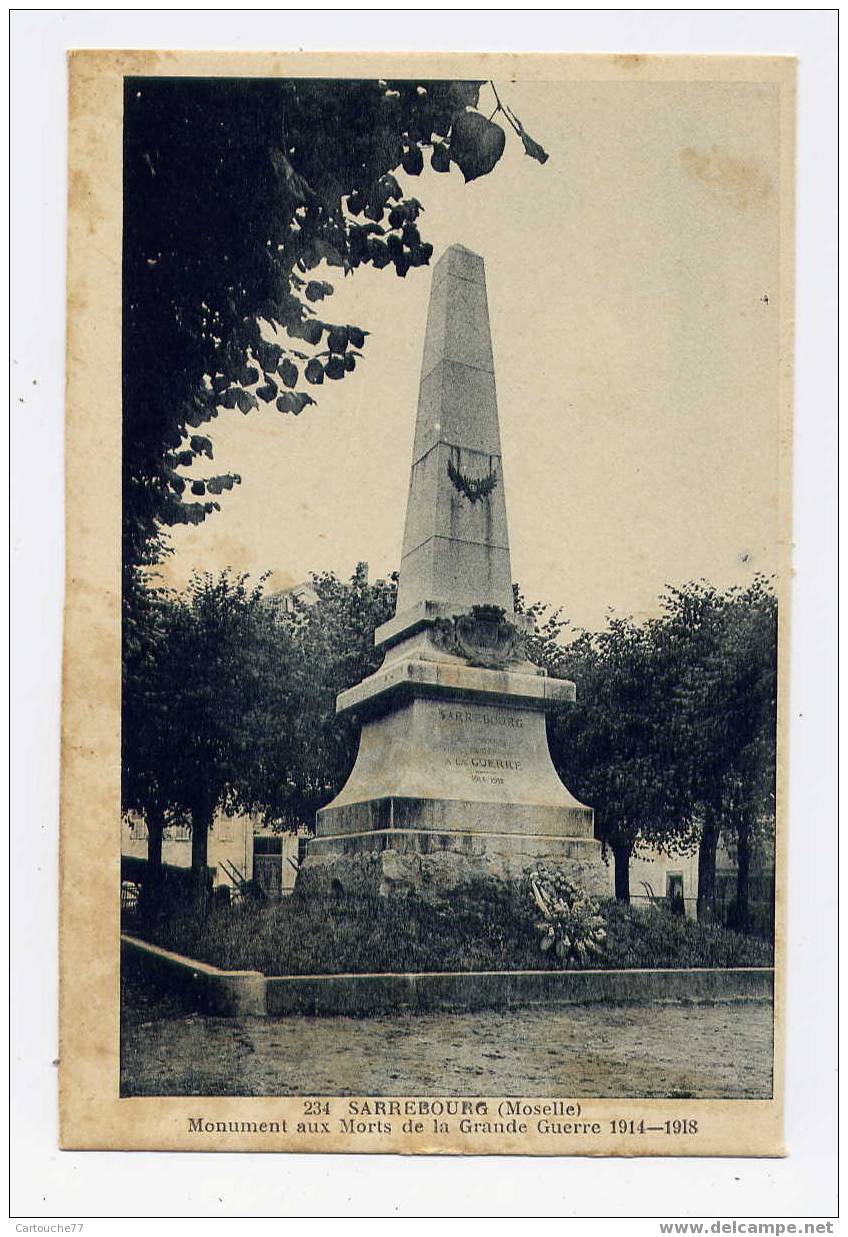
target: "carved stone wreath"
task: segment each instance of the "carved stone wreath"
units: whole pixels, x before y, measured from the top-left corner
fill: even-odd
[[[475,667],[498,669],[522,660],[524,655],[523,636],[516,626],[508,620],[503,609],[492,606],[473,607],[471,614],[460,614],[448,619],[437,619],[432,629],[432,638],[437,647],[452,655],[461,657]]]

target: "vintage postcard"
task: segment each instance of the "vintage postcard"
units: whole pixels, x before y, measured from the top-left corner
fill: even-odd
[[[61,1135],[64,1148],[643,1156],[783,1154],[785,759],[792,403],[794,60],[768,57],[211,53],[78,50],[70,56],[67,450],[67,582],[63,712]]]

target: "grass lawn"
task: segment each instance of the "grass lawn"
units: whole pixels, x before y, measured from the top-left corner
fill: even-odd
[[[436,903],[414,898],[292,896],[279,902],[210,907],[205,913],[183,911],[142,920],[132,914],[125,917],[124,930],[170,950],[225,969],[252,969],[271,975],[541,969],[562,969],[563,964],[551,950],[542,953],[536,923],[540,916],[522,887],[485,883]],[[604,957],[587,964],[595,968],[642,968],[768,966],[774,962],[771,944],[715,926],[678,918],[661,909],[634,909],[612,901],[601,903],[607,933]]]

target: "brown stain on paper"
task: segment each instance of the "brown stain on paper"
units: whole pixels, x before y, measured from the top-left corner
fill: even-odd
[[[708,151],[704,152],[688,147],[680,152],[680,162],[683,168],[693,180],[704,186],[713,197],[732,206],[739,211],[744,211],[766,201],[772,196],[774,187],[771,178],[755,161],[739,159],[714,144]]]
[[[647,58],[644,54],[628,53],[622,53],[611,56],[612,64],[617,68],[633,71],[640,68],[646,63]]]

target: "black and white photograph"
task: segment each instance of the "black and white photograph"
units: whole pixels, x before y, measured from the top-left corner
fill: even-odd
[[[792,70],[768,82],[687,82],[125,77],[123,119],[123,486],[121,906],[121,1095],[460,1095],[698,1099],[772,1098],[773,992],[781,481],[779,95]],[[599,159],[617,165],[617,195],[597,172]]]
[[[70,437],[79,466],[98,432],[121,483],[102,494],[97,535],[69,461],[70,528],[79,530],[66,629],[64,928],[68,951],[112,949],[106,975],[118,1022],[86,1027],[65,987],[65,1145],[183,1149],[662,1155],[779,1154],[782,1144],[782,915],[786,637],[789,609],[794,79],[793,58],[565,57],[332,58],[78,52],[71,57],[72,156],[71,333]],[[108,838],[112,860],[96,875],[97,924],[75,900],[88,838]],[[115,1063],[108,1116],[86,1089],[97,1058]],[[85,329],[97,293],[109,295],[109,347]],[[82,712],[103,726],[99,756],[75,741]],[[93,232],[113,261],[107,275],[79,262]],[[98,217],[98,191],[120,208]]]
[[[838,483],[838,10],[361,10],[341,9],[10,10],[10,426],[9,1219],[18,1232],[107,1233],[214,1221],[223,1234],[324,1218],[371,1231],[374,1220],[454,1220],[486,1237],[492,1220],[552,1220],[569,1235],[835,1233],[838,1219]]]

